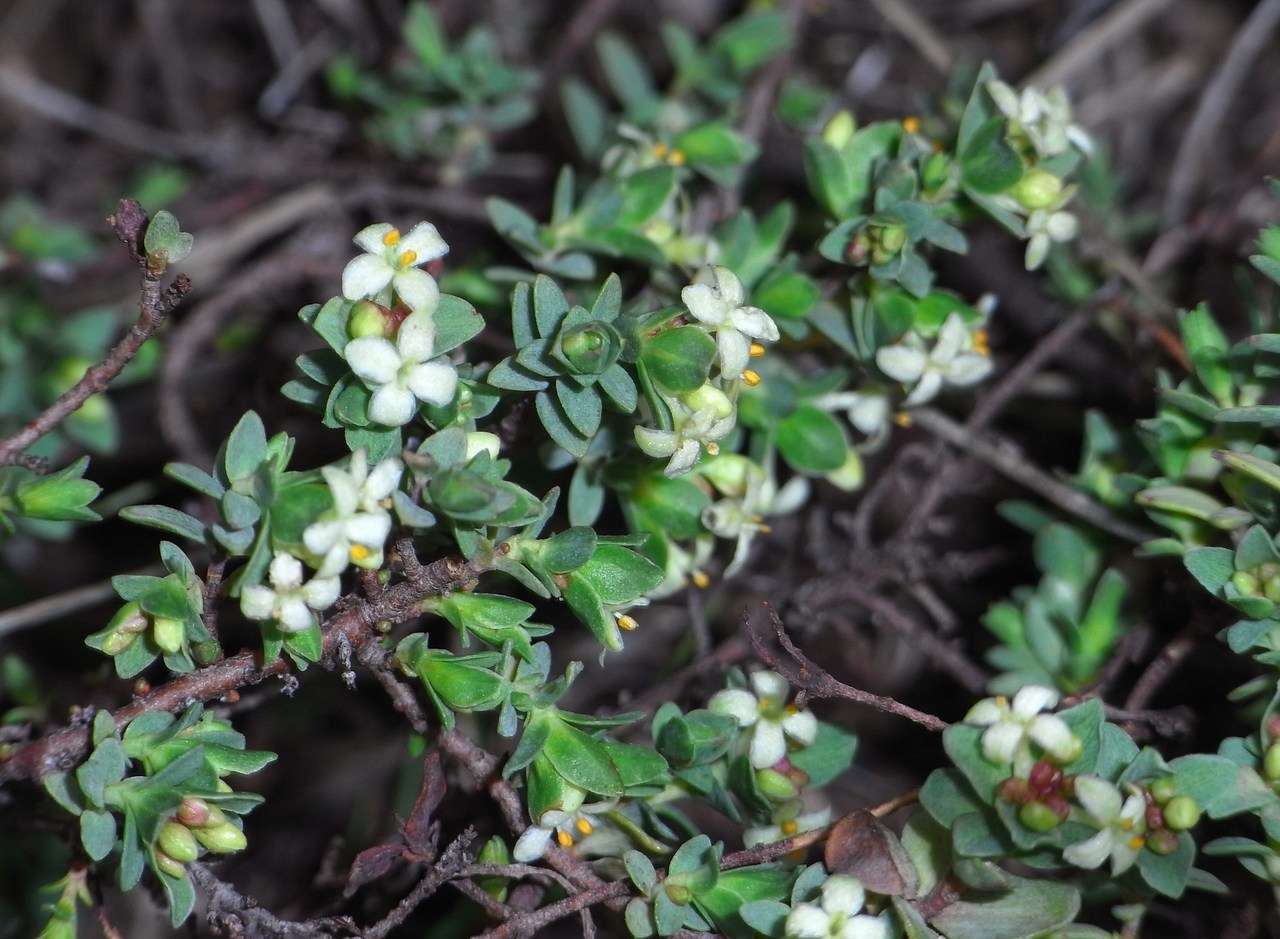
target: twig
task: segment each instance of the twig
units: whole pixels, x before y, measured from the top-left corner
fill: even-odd
[[[474,828],[469,828],[446,848],[438,861],[432,865],[411,892],[407,895],[381,920],[363,931],[363,939],[382,939],[404,922],[422,902],[435,893],[442,885],[469,863],[468,847],[478,835]]]
[[[1116,6],[1092,25],[1078,34],[1070,43],[1024,80],[1024,86],[1050,87],[1067,81],[1110,48],[1124,39],[1171,4],[1172,0],[1128,0]]]
[[[282,919],[259,905],[257,900],[241,893],[231,884],[220,879],[204,864],[194,863],[187,866],[191,878],[206,896],[208,925],[213,933],[233,936],[278,937],[278,939],[315,939],[319,937],[355,936],[361,932],[349,916],[325,917],[298,922]]]
[[[874,694],[841,682],[811,661],[790,639],[780,618],[771,605],[763,604],[772,624],[774,636],[794,663],[784,662],[768,646],[764,639],[759,619],[748,615],[745,627],[758,657],[801,689],[809,697],[846,699],[909,720],[935,732],[943,731],[949,724],[935,716],[903,704],[892,698]]]
[[[149,219],[137,201],[126,199],[120,202],[115,214],[108,219],[117,237],[130,251],[141,272],[139,317],[127,333],[109,352],[102,362],[88,370],[79,381],[18,432],[0,443],[0,465],[13,464],[20,453],[52,430],[83,405],[88,398],[105,390],[161,325],[167,316],[192,287],[186,275],[179,275],[168,288],[162,290],[160,281],[164,268],[150,263],[141,244]]]
[[[953,446],[958,447],[1007,477],[1031,490],[1063,510],[1118,538],[1135,543],[1141,543],[1156,537],[1154,533],[1118,517],[1084,493],[1050,476],[1025,458],[1016,444],[1004,438],[992,438],[974,433],[934,409],[923,408],[911,412],[915,423]]]
[[[110,578],[96,583],[90,584],[37,600],[0,612],[0,637],[37,625],[64,617],[104,602],[116,596]],[[129,573],[136,575],[154,575],[163,570],[161,565],[155,564]]]
[[[1191,624],[1186,627],[1162,649],[1159,655],[1151,662],[1138,679],[1125,702],[1124,709],[1128,711],[1140,711],[1146,708],[1159,689],[1196,645],[1199,630],[1198,626]]]
[[[1163,208],[1162,218],[1164,227],[1171,228],[1181,223],[1185,218],[1198,188],[1205,175],[1201,172],[1204,156],[1216,137],[1219,126],[1226,119],[1231,101],[1258,56],[1263,52],[1280,23],[1280,0],[1260,0],[1238,31],[1224,59],[1205,89],[1190,124],[1182,137],[1174,163]]]
[[[911,6],[908,0],[871,0],[877,10],[935,69],[944,74],[950,71],[954,62],[954,56],[946,42],[930,23]]]
[[[533,911],[510,919],[498,926],[481,934],[475,939],[515,939],[519,937],[530,936],[546,925],[578,912],[582,912],[592,905],[629,896],[631,892],[629,882],[617,881],[599,885]]]

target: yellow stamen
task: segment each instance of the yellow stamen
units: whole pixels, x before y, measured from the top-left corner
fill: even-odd
[[[382,237],[383,244],[389,247],[396,245],[400,241],[401,235],[400,230],[393,228]]]
[[[798,708],[793,702],[792,704],[788,704],[784,710],[789,715],[793,715],[799,712]]]
[[[685,154],[680,149],[672,149],[667,159],[669,164],[676,166],[681,166],[685,164],[686,160]]]
[[[1135,836],[1130,838],[1128,844],[1132,850],[1137,850],[1143,847],[1145,840],[1142,836]]]
[[[997,705],[1001,708],[1007,707],[1009,703],[1008,698],[1004,695],[997,695],[994,699]]]
[[[625,614],[617,615],[617,622],[619,627],[625,631],[632,631],[638,628],[638,623],[632,616]]]
[[[1126,819],[1122,820],[1120,826],[1123,830],[1128,831],[1133,829],[1134,823],[1132,819]]]
[[[780,831],[785,835],[789,837],[795,835],[798,831],[798,823],[794,820],[785,820],[780,825]]]
[[[757,524],[757,531],[763,534],[769,534],[772,530],[770,525],[766,524]]]
[[[715,457],[720,451],[719,444],[713,441],[705,444],[705,448],[708,454]]]
[[[990,356],[989,334],[984,328],[973,332],[973,340],[974,350],[979,354],[985,356]]]
[[[418,256],[415,251],[409,250],[400,254],[399,259],[399,263],[403,266],[410,266],[415,262]]]
[[[758,342],[754,342],[750,344],[749,351],[750,356],[754,358],[759,358],[765,355],[766,347],[762,344]]]
[[[660,159],[665,158],[669,151],[667,145],[661,142],[656,142],[652,147],[652,152],[654,156]]]
[[[771,709],[774,705],[774,702],[772,698],[768,696],[763,696],[758,699],[758,705],[761,710]]]
[[[588,820],[584,818],[580,818],[575,821],[575,826],[580,833],[584,836],[590,835],[595,830]]]
[[[899,412],[893,416],[893,421],[897,426],[905,428],[912,426],[912,419],[908,413],[904,412]]]
[[[908,116],[902,120],[902,126],[905,131],[910,134],[918,133],[920,129],[921,123],[918,117],[914,116]]]
[[[706,589],[711,584],[711,578],[704,572],[699,570],[693,572],[690,578],[694,585],[700,589]]]
[[[573,840],[572,835],[565,831],[558,830],[556,834],[556,840],[562,848],[570,848],[573,844]]]
[[[761,380],[759,373],[752,369],[745,369],[742,374],[742,379],[749,387],[754,387],[760,384]]]
[[[350,547],[349,551],[349,555],[352,561],[358,562],[367,559],[371,553],[370,549],[363,545],[355,544]]]

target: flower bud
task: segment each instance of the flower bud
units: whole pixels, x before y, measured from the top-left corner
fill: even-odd
[[[1146,840],[1146,847],[1154,853],[1163,856],[1174,853],[1178,847],[1178,834],[1166,828],[1149,833]]]
[[[1018,805],[1027,804],[1033,797],[1032,791],[1027,781],[1015,776],[1003,780],[997,788],[997,795],[1004,801]]]
[[[1047,832],[1057,827],[1062,822],[1058,815],[1051,807],[1040,801],[1033,801],[1025,804],[1019,809],[1018,816],[1019,820],[1025,827],[1037,832]]]
[[[1062,181],[1053,174],[1041,169],[1032,169],[1027,172],[1013,188],[1011,194],[1025,208],[1033,210],[1047,209],[1057,203],[1062,193]]]
[[[675,903],[679,905],[686,905],[692,900],[692,893],[689,887],[680,883],[673,883],[668,880],[664,886],[668,897]]]
[[[468,432],[466,440],[465,460],[469,461],[481,452],[488,452],[493,460],[499,457],[500,441],[496,434],[485,432]]]
[[[795,798],[798,794],[798,789],[788,776],[771,768],[758,770],[755,775],[756,786],[763,795],[772,801],[779,802]]]
[[[904,226],[898,225],[890,225],[880,230],[879,237],[880,247],[891,254],[896,254],[905,245],[907,238],[907,232]]]
[[[361,300],[352,307],[348,321],[348,335],[353,339],[369,337],[380,337],[389,338],[395,330],[389,310],[369,300]]]
[[[682,397],[683,403],[693,411],[698,413],[709,412],[717,419],[723,419],[733,414],[734,408],[733,403],[724,392],[708,383]]]
[[[229,822],[225,822],[218,826],[195,829],[195,838],[210,852],[222,854],[233,853],[244,849],[247,845],[247,838],[241,830]]]
[[[1263,775],[1269,781],[1274,782],[1280,779],[1280,742],[1275,742],[1268,747],[1265,753],[1263,763]]]
[[[158,870],[167,875],[176,878],[182,878],[186,876],[186,871],[184,865],[161,850],[155,850],[154,855],[155,865]]]
[[[834,115],[823,128],[822,135],[824,142],[838,150],[843,148],[848,144],[856,130],[856,123],[852,113],[847,110],[841,110]]]
[[[931,155],[925,162],[921,171],[921,179],[926,190],[936,190],[946,182],[950,171],[950,161],[945,153],[939,152]]]
[[[186,797],[180,805],[176,817],[181,824],[190,827],[202,827],[210,821],[210,805],[203,800],[193,797]]]
[[[1176,795],[1176,783],[1174,778],[1170,776],[1155,779],[1149,786],[1149,790],[1154,801],[1161,805],[1165,804]]]
[[[180,863],[188,863],[197,859],[199,855],[199,849],[194,836],[189,828],[177,821],[169,821],[162,826],[157,837],[157,845],[167,856]]]
[[[103,640],[101,646],[101,651],[108,656],[115,656],[125,651],[133,644],[138,636],[134,633],[116,629]]]
[[[1174,831],[1184,831],[1193,828],[1200,820],[1202,811],[1197,802],[1189,796],[1180,795],[1174,797],[1165,805],[1163,810],[1166,826]]]
[[[181,621],[165,617],[156,617],[153,621],[153,638],[157,645],[166,653],[177,653],[182,647],[185,631],[185,626]]]
[[[108,624],[108,628],[114,628],[132,634],[137,634],[143,632],[148,628],[149,622],[145,614],[141,612],[140,605],[136,602],[130,602],[123,605],[112,617]]]
[[[1231,577],[1231,582],[1240,593],[1246,596],[1253,596],[1257,594],[1259,590],[1259,580],[1252,574],[1245,571],[1238,571]]]
[[[737,498],[745,495],[749,477],[754,465],[750,459],[738,454],[726,454],[722,453],[699,466],[699,472],[720,492],[728,497]]]
[[[1265,581],[1263,588],[1263,595],[1269,600],[1276,603],[1280,603],[1280,576],[1273,576]]]

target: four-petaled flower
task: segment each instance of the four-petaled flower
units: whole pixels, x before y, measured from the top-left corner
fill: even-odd
[[[573,811],[554,809],[544,812],[537,825],[531,825],[518,838],[512,853],[513,859],[520,863],[529,863],[541,858],[549,846],[553,837],[559,846],[566,849],[597,832],[597,822],[591,817],[612,809],[616,803],[610,802],[586,804]]]
[[[404,303],[414,312],[433,313],[439,301],[439,288],[433,276],[418,267],[442,256],[450,250],[433,224],[419,221],[403,238],[398,229],[386,223],[373,224],[361,230],[352,240],[366,253],[357,256],[346,265],[342,277],[343,296],[352,301],[376,296],[390,286]]]
[[[1051,157],[1064,152],[1073,144],[1085,154],[1092,153],[1092,142],[1086,131],[1073,121],[1069,99],[1062,87],[1056,87],[1046,92],[1030,87],[1024,88],[1020,94],[1004,81],[994,80],[987,83],[987,90],[1002,113],[1010,122],[1015,132],[1023,133],[1041,157]]]
[[[876,353],[876,362],[881,371],[893,379],[914,387],[902,404],[908,407],[923,404],[933,399],[945,385],[968,386],[979,382],[991,372],[992,364],[987,355],[975,350],[974,338],[960,314],[952,312],[940,328],[932,350],[926,351],[923,340],[913,331],[900,343],[883,347]]]
[[[394,342],[382,337],[372,336],[355,339],[346,345],[343,354],[351,368],[373,392],[368,408],[369,419],[388,427],[398,427],[412,420],[420,401],[442,406],[449,404],[454,396],[458,381],[456,368],[443,358],[432,361],[435,337],[434,325],[429,313],[419,311],[410,315],[401,323]]]
[[[351,563],[363,568],[375,569],[382,564],[383,547],[391,527],[391,518],[383,502],[390,497],[399,484],[403,469],[401,461],[394,457],[383,460],[370,471],[364,449],[359,449],[353,454],[347,471],[333,466],[322,468],[321,472],[327,482],[334,504],[332,510],[304,529],[303,542],[308,550],[322,559],[318,571],[319,576],[337,576]]]
[[[888,939],[890,932],[884,919],[861,912],[865,902],[865,889],[859,880],[847,875],[836,874],[828,877],[822,884],[820,903],[805,902],[795,905],[785,921],[785,936],[789,939]]]
[[[769,527],[765,520],[768,516],[786,514],[795,510],[805,502],[809,492],[808,479],[797,474],[779,489],[773,474],[751,463],[748,468],[745,493],[739,498],[727,498],[719,500],[705,508],[702,513],[702,522],[707,529],[720,538],[736,539],[734,555],[724,574],[731,577],[747,560],[751,543],[757,534],[769,532]]]
[[[259,584],[245,586],[241,593],[241,610],[247,618],[255,620],[276,620],[282,632],[293,633],[305,631],[316,624],[315,612],[324,610],[336,603],[340,590],[339,577],[318,575],[303,584],[303,565],[298,559],[286,553],[277,552],[269,566],[268,577],[271,586]]]
[[[1064,720],[1055,714],[1040,713],[1058,704],[1059,693],[1044,686],[1026,685],[1015,694],[1012,703],[1003,696],[981,700],[972,707],[965,717],[965,722],[986,727],[981,739],[982,753],[991,762],[1003,765],[1012,764],[1017,775],[1025,778],[1036,761],[1031,748],[1032,742],[1060,763],[1068,763],[1079,756],[1081,743]]]
[[[679,476],[689,471],[697,462],[704,444],[712,454],[719,449],[713,445],[732,431],[736,422],[736,412],[731,408],[726,416],[721,416],[719,411],[707,408],[692,411],[675,401],[671,408],[675,426],[671,431],[638,426],[634,430],[634,437],[641,450],[650,457],[669,460],[663,474],[669,477]]]
[[[744,847],[751,848],[761,844],[775,842],[801,834],[823,828],[830,823],[832,809],[828,806],[812,812],[799,814],[791,818],[780,818],[775,814],[775,824],[764,826],[746,828],[743,833]]]
[[[1146,801],[1141,794],[1133,793],[1126,798],[1115,785],[1097,776],[1081,775],[1075,778],[1075,797],[1099,830],[1087,839],[1064,849],[1064,859],[1075,866],[1087,869],[1097,869],[1110,857],[1112,876],[1121,874],[1134,864],[1144,845]]]
[[[1068,242],[1075,238],[1079,229],[1078,221],[1072,213],[1058,209],[1034,210],[1029,216],[1026,223],[1026,229],[1029,236],[1025,257],[1025,267],[1029,272],[1038,269],[1046,258],[1053,242]]]
[[[731,270],[718,266],[700,273],[697,282],[682,289],[681,298],[691,315],[715,333],[721,374],[725,380],[735,380],[741,377],[749,361],[752,340],[778,341],[779,334],[776,324],[763,310],[744,305],[745,296],[741,282]]]
[[[711,711],[734,717],[742,728],[751,728],[752,736],[749,751],[750,764],[759,769],[768,768],[779,762],[787,754],[787,738],[803,746],[811,745],[816,737],[818,725],[813,713],[788,704],[789,686],[785,679],[775,671],[762,670],[752,674],[750,680],[754,693],[741,689],[725,689],[715,694],[707,705]]]

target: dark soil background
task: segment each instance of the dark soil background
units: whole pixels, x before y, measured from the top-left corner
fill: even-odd
[[[487,174],[444,188],[429,162],[401,162],[365,142],[359,118],[330,98],[321,72],[334,51],[353,51],[367,66],[401,56],[402,3],[389,0],[5,0],[0,8],[0,194],[31,193],[55,216],[110,238],[101,220],[149,166],[174,165],[191,183],[172,209],[197,239],[186,269],[196,287],[164,336],[170,363],[156,381],[111,393],[122,418],[123,444],[116,457],[95,459],[91,473],[114,505],[186,499],[159,471],[173,458],[202,464],[246,408],[299,437],[297,464],[338,458],[343,441],[279,394],[296,354],[317,344],[295,316],[300,306],[335,294],[352,232],[371,220],[434,220],[459,257],[480,249],[512,262],[486,222],[482,198],[500,193],[543,218],[557,167],[576,160],[554,90],[558,76],[599,77],[590,41],[601,24],[627,34],[661,64],[657,13],[705,31],[739,11],[739,4],[691,0],[476,0],[433,4],[454,36],[479,20],[491,25],[512,60],[552,71],[537,120],[501,139],[499,160]],[[994,513],[999,500],[1026,494],[912,430],[867,463],[868,487],[851,496],[822,485],[807,512],[781,521],[737,579],[646,611],[644,631],[601,668],[581,629],[558,637],[557,657],[588,662],[569,705],[579,710],[620,707],[630,699],[700,701],[721,682],[718,670],[650,690],[710,647],[723,665],[746,655],[737,633],[743,612],[769,599],[813,657],[845,681],[956,718],[974,697],[903,631],[901,619],[976,663],[988,641],[976,618],[1012,586],[1035,578],[1027,537]],[[914,0],[913,6],[956,58],[990,59],[1014,82],[1040,70],[1070,87],[1079,120],[1107,146],[1123,187],[1122,208],[1082,244],[1105,264],[1142,264],[1161,295],[1184,307],[1205,298],[1236,331],[1246,328],[1236,272],[1259,225],[1278,214],[1264,177],[1280,171],[1280,46],[1273,40],[1219,111],[1189,190],[1170,191],[1170,169],[1205,87],[1255,3],[1239,0]],[[292,698],[278,682],[249,691],[229,708],[252,748],[276,750],[281,759],[250,782],[268,801],[250,820],[250,849],[222,865],[220,874],[282,916],[301,917],[341,909],[341,884],[353,853],[387,835],[416,783],[407,730],[375,687],[348,691],[334,675],[317,674]],[[1119,424],[1152,413],[1155,369],[1179,369],[1153,331],[1117,314],[1089,329],[999,417],[997,427],[1043,466],[1071,470],[1077,461],[1082,410],[1100,407]],[[860,121],[919,112],[945,83],[918,34],[885,18],[899,3],[811,0],[794,69],[838,91]],[[1168,756],[1244,730],[1222,696],[1250,675],[1249,666],[1210,638],[1230,615],[1206,602],[1172,562],[1145,562],[1129,570],[1146,602],[1135,661],[1117,681],[1125,689],[1165,642],[1194,621],[1204,639],[1152,706],[1191,705],[1198,720],[1190,733],[1161,743]],[[64,543],[0,542],[0,608],[15,608],[154,563],[156,535],[111,518]],[[130,692],[82,641],[116,606],[100,588],[95,602],[0,633],[0,650],[19,652],[37,671],[52,701],[51,723],[63,723],[73,706],[121,704]],[[991,231],[975,231],[969,257],[942,261],[940,281],[967,295],[998,294],[992,344],[1000,368],[1011,366],[1069,311],[1022,267],[1019,246]],[[828,791],[837,812],[875,803],[918,784],[943,756],[926,732],[867,710],[819,705],[862,737],[855,768]],[[1233,938],[1278,934],[1271,897],[1230,863],[1213,865],[1239,889],[1229,901],[1194,900],[1153,914],[1146,935]],[[92,267],[47,288],[49,306],[65,312],[129,298],[134,276],[127,258],[109,245]],[[774,124],[746,192],[805,198],[798,136]],[[141,890],[124,899],[107,890],[108,912],[123,937],[167,936],[169,927]],[[0,792],[0,856],[37,864],[20,829],[31,821],[29,792]],[[490,804],[457,788],[446,804],[446,834],[472,823],[499,830]],[[950,494],[908,540],[894,536],[934,473],[945,472]],[[365,920],[383,912],[411,883],[408,875],[361,894],[349,909]],[[439,919],[459,898],[442,892],[401,933],[440,936]],[[224,633],[229,649],[256,636],[228,611]],[[874,610],[847,591],[850,583],[888,601]]]

